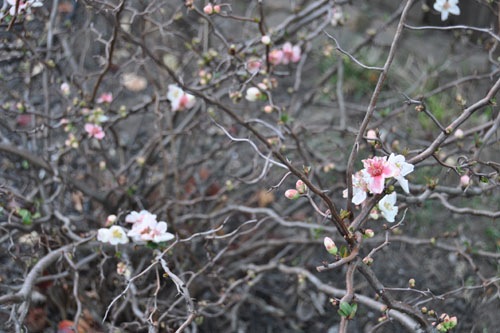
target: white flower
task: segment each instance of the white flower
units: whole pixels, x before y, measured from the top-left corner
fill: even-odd
[[[156,243],[169,241],[175,237],[173,234],[166,232],[167,230],[167,226],[166,222],[161,221],[157,223],[155,227],[151,232],[152,237],[153,237],[152,241]]]
[[[414,171],[414,165],[409,163],[405,162],[405,157],[402,155],[394,155],[393,153],[388,157],[388,161],[393,167],[394,173],[393,177],[397,180],[399,184],[406,193],[409,193],[408,180],[403,177],[410,173]]]
[[[171,102],[172,111],[178,111],[192,108],[195,105],[196,101],[194,96],[190,94],[186,93],[180,88],[176,85],[168,85],[167,99]]]
[[[150,213],[149,211],[145,210],[141,210],[140,212],[134,211],[133,211],[126,216],[125,221],[128,223],[134,223],[141,222],[146,219],[151,219],[156,220],[156,215]]]
[[[252,102],[257,101],[261,96],[261,92],[258,88],[254,87],[251,87],[247,89],[245,98],[249,101]]]
[[[436,1],[433,6],[435,10],[441,13],[441,17],[442,21],[444,21],[448,19],[448,15],[451,14],[456,15],[460,15],[460,9],[458,6],[458,0],[436,0]]]
[[[167,228],[166,222],[158,222],[155,215],[143,210],[139,213],[133,212],[127,216],[126,221],[134,223],[133,224],[132,228],[127,235],[132,238],[134,242],[142,243],[143,242],[152,241],[156,243],[167,241],[173,239],[174,235],[170,233],[166,232]]]
[[[7,0],[7,3],[12,6],[11,7],[8,13],[12,16],[25,12],[29,12],[31,7],[39,7],[43,6],[43,2],[39,0],[30,0],[26,1],[20,0],[18,5],[17,12],[16,11],[16,0]]]
[[[396,202],[397,196],[396,192],[392,192],[391,194],[385,196],[379,201],[378,206],[379,209],[383,217],[389,222],[394,222],[395,220],[395,216],[396,216],[398,212],[398,208],[395,204]]]
[[[108,229],[109,228],[102,228],[98,230],[97,239],[99,241],[105,243],[110,243],[111,245],[124,244],[128,243],[130,241],[129,240],[125,231],[122,227],[118,226],[113,226]]]

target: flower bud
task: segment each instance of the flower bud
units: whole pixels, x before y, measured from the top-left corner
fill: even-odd
[[[467,188],[465,187],[469,186],[470,182],[470,177],[466,174],[464,174],[464,175],[460,177],[460,184],[462,188]]]
[[[270,114],[268,113],[272,113],[273,109],[274,108],[270,105],[266,105],[264,108],[264,112]]]
[[[267,35],[265,35],[261,37],[261,42],[265,45],[270,45],[271,42],[271,38]]]
[[[293,189],[288,189],[285,193],[285,197],[291,200],[294,200],[300,197],[300,193],[297,190]]]
[[[464,137],[464,133],[463,130],[459,129],[457,129],[454,133],[454,137],[458,139],[462,139]]]
[[[338,253],[338,249],[332,239],[328,237],[325,237],[324,240],[324,245],[327,251],[328,252],[333,255],[335,255]]]
[[[203,9],[204,13],[208,15],[210,15],[214,13],[214,9],[211,3],[207,4]]]
[[[306,192],[307,188],[307,187],[302,180],[298,179],[300,180],[297,180],[296,185],[296,189],[300,194],[304,194]]]
[[[410,288],[414,288],[416,284],[416,283],[415,279],[411,278],[411,280],[410,278],[408,284]]]
[[[371,140],[368,139],[377,139],[377,134],[375,130],[371,129],[367,131],[366,137],[368,138],[367,142],[372,145],[374,145],[376,142],[377,141]]]
[[[111,215],[109,215],[106,220],[105,226],[108,227],[112,225],[116,222],[117,216],[113,214]]]
[[[370,266],[373,262],[374,261],[373,258],[369,257],[364,257],[366,258],[362,258],[364,259],[362,260],[365,265]]]
[[[371,219],[377,220],[380,216],[378,209],[376,207],[371,210],[369,215]]]
[[[367,238],[373,238],[375,234],[373,230],[371,229],[366,229],[364,233],[364,236]]]
[[[221,6],[219,5],[214,5],[213,9],[214,13],[218,13],[216,14],[220,13],[221,9]]]

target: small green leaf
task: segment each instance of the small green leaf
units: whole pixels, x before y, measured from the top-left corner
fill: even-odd
[[[346,246],[344,245],[343,244],[340,248],[339,253],[342,258],[346,257],[347,255],[348,257],[348,250]]]
[[[17,212],[22,219],[22,223],[26,225],[31,225],[32,223],[32,215],[30,211],[26,209],[21,209],[23,208],[19,209],[18,208]]]

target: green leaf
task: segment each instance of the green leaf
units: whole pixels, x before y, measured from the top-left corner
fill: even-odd
[[[342,258],[346,258],[344,257],[348,256],[348,250],[346,246],[344,245],[343,244],[340,248],[339,253]]]
[[[17,212],[22,219],[22,223],[26,225],[31,225],[32,223],[32,215],[30,211],[29,210],[20,208],[20,209],[17,210]]]

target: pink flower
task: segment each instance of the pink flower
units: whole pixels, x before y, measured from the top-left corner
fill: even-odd
[[[90,137],[93,137],[99,140],[101,140],[104,138],[105,134],[101,126],[92,124],[91,123],[87,123],[84,127],[85,131],[87,132]]]
[[[273,49],[275,50],[270,51],[268,57],[269,62],[274,65],[278,65],[281,64],[282,61],[284,56],[283,51],[277,49]]]
[[[195,105],[196,101],[194,96],[190,94],[186,93],[179,87],[175,85],[168,85],[167,99],[171,102],[172,111],[178,111],[191,108]]]
[[[113,96],[112,93],[103,93],[97,100],[96,102],[100,104],[102,103],[106,103],[110,104],[113,100]]]
[[[301,57],[301,50],[299,46],[298,45],[292,46],[291,42],[286,42],[283,46],[282,48],[283,56],[281,63],[286,65],[290,62],[291,62],[295,63],[299,61]]]
[[[368,180],[368,188],[372,193],[381,194],[384,188],[384,183],[385,179],[394,176],[394,169],[391,164],[387,162],[387,157],[383,157],[374,157],[371,159],[366,159],[362,161],[366,171],[369,175]]]
[[[247,71],[251,73],[251,74],[255,74],[259,72],[262,65],[262,61],[260,59],[254,58],[250,58],[246,63],[246,67]]]

